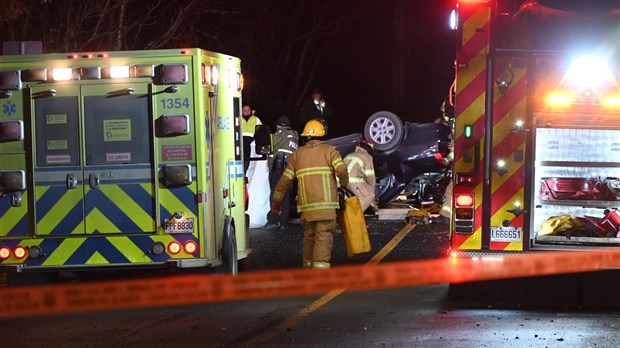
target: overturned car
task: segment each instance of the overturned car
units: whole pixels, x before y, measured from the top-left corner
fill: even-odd
[[[424,202],[443,202],[445,190],[451,179],[452,174],[447,160],[450,150],[452,127],[451,122],[427,123],[419,123],[403,122],[401,118],[393,113],[386,111],[379,111],[370,116],[365,125],[363,134],[357,133],[327,140],[327,142],[337,147],[343,157],[355,150],[355,144],[365,139],[373,144],[374,150],[373,157],[377,182],[375,190],[379,205],[386,205],[400,196],[406,196],[408,201],[414,204],[420,204]]]

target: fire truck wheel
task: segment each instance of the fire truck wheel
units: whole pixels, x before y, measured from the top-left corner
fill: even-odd
[[[388,153],[395,151],[402,140],[404,135],[404,124],[400,117],[393,113],[386,111],[380,111],[371,115],[366,122],[364,129],[364,135],[365,139],[371,141],[375,150]]]

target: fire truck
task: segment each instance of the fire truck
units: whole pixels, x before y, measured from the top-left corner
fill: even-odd
[[[246,198],[240,130],[242,78],[239,58],[195,48],[140,51],[7,55],[0,57],[0,267],[15,277],[37,271],[75,270],[169,266],[181,268],[227,265],[231,272],[236,273],[239,260],[247,257],[250,252],[245,207]]]
[[[620,180],[620,38],[617,33],[620,14],[619,2],[603,1],[581,2],[545,1],[459,0],[451,18],[457,34],[456,77],[452,92],[455,111],[455,136],[453,174],[452,216],[450,226],[452,255],[470,255],[494,253],[517,253],[541,250],[591,249],[620,246]]]

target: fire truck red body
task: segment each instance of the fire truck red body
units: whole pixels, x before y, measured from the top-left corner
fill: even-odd
[[[460,0],[453,18],[457,32],[456,81],[454,86],[455,134],[451,231],[451,249],[452,253],[487,252],[521,252],[530,250],[610,247],[619,245],[620,202],[620,90],[618,86],[620,63],[620,39],[619,35],[620,5],[594,1],[583,13],[579,9],[554,6],[558,1],[490,1]]]

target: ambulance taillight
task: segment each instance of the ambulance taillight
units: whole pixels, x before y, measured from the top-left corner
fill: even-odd
[[[19,246],[13,250],[13,254],[16,259],[22,259],[27,255],[27,251],[26,248]]]
[[[192,241],[187,241],[184,245],[184,251],[188,254],[193,254],[195,253],[197,249],[197,245],[196,242]]]
[[[454,198],[455,204],[455,210],[454,214],[455,218],[455,232],[460,233],[470,234],[474,232],[474,220],[475,200],[475,196],[472,194],[455,194]]]
[[[10,248],[6,247],[0,247],[0,260],[4,260],[9,258],[11,254],[11,252]]]

